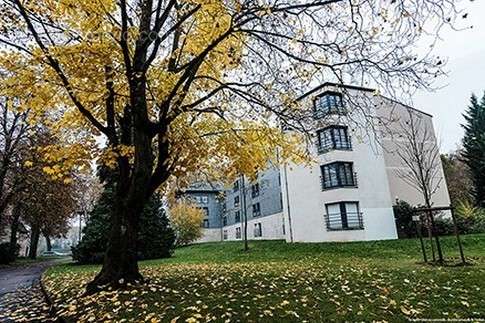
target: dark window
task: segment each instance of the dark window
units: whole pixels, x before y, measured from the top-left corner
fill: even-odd
[[[236,230],[236,239],[241,239],[241,227],[237,227]]]
[[[332,230],[354,230],[363,229],[363,220],[362,215],[359,210],[359,206],[357,202],[340,202],[336,203],[326,204],[326,213],[325,217],[327,229]]]
[[[223,239],[225,240],[229,239],[228,238],[227,230],[223,230]]]
[[[239,205],[239,196],[235,196],[234,199],[234,207],[238,207]]]
[[[331,92],[327,92],[320,96],[315,99],[314,114],[315,118],[321,118],[329,114],[344,114],[345,112],[341,93]]]
[[[205,228],[209,228],[209,220],[208,219],[204,219],[203,222],[203,227]]]
[[[235,214],[235,222],[238,223],[241,221],[240,212],[241,211],[236,211]]]
[[[209,209],[207,207],[203,207],[202,209],[205,217],[208,217],[209,215]]]
[[[222,220],[223,218],[223,226],[226,226],[227,224],[227,216],[223,216]]]
[[[283,196],[281,191],[280,194],[280,208],[283,209]]]
[[[353,170],[353,163],[349,162],[337,162],[321,166],[322,178],[322,189],[328,189],[342,187],[356,187],[357,185],[356,179]]]
[[[332,126],[319,131],[317,132],[318,138],[318,149],[319,153],[322,153],[331,150],[335,149],[340,150],[351,150],[352,148],[350,138],[348,135],[348,128],[343,126]]]
[[[251,185],[251,194],[252,198],[254,198],[258,196],[259,196],[259,183],[258,183]]]
[[[235,192],[239,190],[239,182],[240,181],[236,180],[233,185],[233,191]]]
[[[253,217],[256,217],[261,215],[261,212],[260,203],[256,203],[252,205],[252,209]]]
[[[256,223],[254,226],[254,237],[261,237],[262,235],[262,227],[261,223]]]

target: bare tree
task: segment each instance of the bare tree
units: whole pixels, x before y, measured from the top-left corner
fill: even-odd
[[[423,198],[424,206],[429,210],[433,205],[432,198],[439,188],[443,180],[440,173],[441,167],[441,162],[439,148],[432,126],[431,122],[426,122],[418,112],[408,109],[408,118],[401,122],[399,130],[400,136],[396,141],[397,145],[396,153],[406,168],[398,171],[398,175],[401,179],[421,193]],[[439,262],[443,262],[443,258],[439,238],[435,231],[434,219],[433,212],[426,212],[428,232],[432,248],[433,260],[435,260],[434,249],[432,238],[434,235],[436,242]]]

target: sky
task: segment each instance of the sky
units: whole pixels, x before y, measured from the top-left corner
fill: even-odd
[[[462,114],[467,108],[471,94],[474,93],[481,98],[485,91],[485,0],[465,1],[464,10],[469,14],[467,18],[461,20],[461,26],[472,26],[474,28],[457,31],[449,29],[443,31],[441,35],[442,40],[437,44],[435,54],[448,58],[448,63],[445,69],[449,75],[438,80],[434,85],[441,88],[433,92],[421,91],[414,96],[413,103],[415,107],[429,113],[434,116],[434,125],[441,147],[441,152],[448,152],[456,149],[460,143],[463,135],[463,131],[460,125],[464,121]]]

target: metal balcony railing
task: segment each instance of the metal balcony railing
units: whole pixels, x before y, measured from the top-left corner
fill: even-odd
[[[327,190],[341,188],[357,188],[358,186],[358,181],[356,172],[353,172],[351,178],[347,178],[341,174],[340,176],[337,176],[335,180],[325,180],[323,176],[320,176],[322,190],[324,191]]]
[[[317,142],[317,148],[318,154],[323,154],[333,150],[346,150],[351,151],[352,149],[352,145],[350,137],[349,136],[348,141],[342,142],[331,142],[323,144],[318,144]]]
[[[360,230],[364,229],[363,217],[361,212],[348,212],[344,214],[340,213],[336,213],[326,214],[324,216],[326,224],[328,230],[332,231],[353,230]]]

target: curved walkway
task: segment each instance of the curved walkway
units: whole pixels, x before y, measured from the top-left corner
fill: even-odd
[[[40,262],[4,268],[0,268],[0,322],[55,322],[49,316],[49,307],[45,300],[40,287],[40,280],[42,272],[57,261],[53,260]]]

